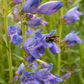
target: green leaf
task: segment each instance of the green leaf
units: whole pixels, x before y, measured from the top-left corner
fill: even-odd
[[[80,61],[80,58],[78,57],[72,61],[71,62],[72,64],[77,62]]]
[[[12,70],[17,70],[19,68],[17,68],[13,66],[12,65]],[[9,68],[5,69],[3,70],[5,71],[9,71]]]
[[[0,44],[3,46],[9,51],[9,49],[5,44],[1,43]]]
[[[6,83],[0,76],[0,83],[2,84],[6,84]]]
[[[18,59],[23,60],[24,60],[24,58],[14,53],[12,54],[15,55]]]
[[[79,54],[79,51],[78,50],[70,49],[68,50],[63,51],[66,53],[68,53],[69,52]]]
[[[6,35],[1,33],[0,34],[6,44]]]
[[[79,68],[75,68],[77,69],[74,69],[73,73],[76,73],[81,71],[83,69]]]
[[[66,69],[61,68],[63,69],[58,69],[62,72],[68,72],[68,70]]]
[[[76,6],[81,0],[76,0],[72,5],[72,7]]]

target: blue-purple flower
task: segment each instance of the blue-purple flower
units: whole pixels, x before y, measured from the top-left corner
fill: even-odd
[[[35,77],[35,73],[33,73],[25,71],[22,75],[20,79],[21,80],[21,84],[40,84],[40,83]]]
[[[40,40],[38,35],[37,37],[36,33],[35,36],[27,39],[24,43],[23,45],[23,49],[27,50],[31,56],[32,56],[36,59],[39,59],[40,58],[40,54],[43,54],[45,52],[45,48],[41,46],[43,45],[40,44]]]
[[[18,69],[15,74],[19,74],[20,72],[24,71],[24,65],[25,64],[21,63]]]
[[[59,75],[57,73],[55,76],[57,81],[60,82],[64,81],[60,78],[59,79]]]
[[[76,45],[76,43],[82,43],[82,40],[76,35],[80,33],[79,32],[75,33],[74,32],[76,31],[71,31],[70,33],[66,35],[64,39],[63,38],[62,43],[64,40],[67,46],[68,47]]]
[[[33,56],[29,55],[26,57],[26,61],[28,62],[28,67],[30,67],[32,69],[37,69],[38,64]]]
[[[62,78],[66,79],[67,78],[71,76],[71,73],[66,73]]]
[[[36,59],[36,61],[41,67],[48,68],[49,66],[50,65],[46,62],[39,59]]]
[[[73,24],[76,20],[80,20],[79,15],[83,15],[77,10],[79,6],[77,4],[76,6],[68,11],[65,15],[64,17],[63,15],[64,20],[66,24]]]
[[[49,34],[44,34],[43,36],[43,40],[42,45],[45,47],[49,47],[49,51],[50,50],[52,54],[60,53],[61,51],[61,50],[58,46],[54,41],[50,43],[51,42],[48,42],[44,39],[47,39],[45,38],[51,35],[53,35],[56,30],[52,30]]]
[[[42,0],[27,0],[23,5],[23,7],[21,11],[26,13],[30,12],[28,13],[32,12],[35,12],[40,4]]]
[[[12,42],[14,44],[18,45],[22,43],[23,41],[22,32],[20,28],[16,25],[12,25],[8,27],[7,35],[9,36],[11,40],[9,41]]]
[[[40,26],[41,24],[45,26],[47,23],[47,22],[42,20],[42,17],[38,17],[36,18],[32,18],[28,21],[27,22],[28,25],[33,28]]]
[[[13,82],[15,82],[19,80],[19,77],[17,76],[15,76],[12,81]]]
[[[57,84],[57,80],[55,76],[49,72],[53,69],[52,68],[53,64],[51,62],[49,66],[50,67],[43,69],[41,69],[36,72],[36,79],[41,82],[43,83],[41,84]]]
[[[55,13],[56,12],[63,6],[63,2],[61,1],[49,1],[45,3],[38,7],[37,12],[38,13],[49,15]]]

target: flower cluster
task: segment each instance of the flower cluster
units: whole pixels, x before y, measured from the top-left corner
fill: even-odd
[[[50,72],[52,69],[53,64],[51,62],[48,67],[48,68],[41,69],[36,72],[37,73],[33,73],[25,71],[24,70],[24,64],[22,63],[19,67],[17,71],[15,72],[19,74],[20,72],[24,71],[24,72],[21,76],[21,77],[16,76],[13,78],[13,82],[17,82],[15,81],[20,80],[21,82],[21,84],[57,84],[58,80],[60,82],[64,81],[60,78],[59,77],[59,76],[51,74]]]
[[[12,25],[8,27],[7,35],[10,37],[10,42],[14,43],[12,44],[20,45],[22,42],[22,50],[23,48],[26,52],[27,56],[25,56],[25,59],[28,63],[28,67],[34,69],[36,69],[38,65],[38,64],[45,68],[46,69],[41,69],[34,73],[26,71],[23,70],[25,70],[24,67],[25,65],[22,63],[19,67],[15,74],[17,75],[23,71],[25,72],[20,76],[22,77],[16,76],[13,78],[13,82],[17,82],[15,81],[20,80],[21,82],[21,84],[57,84],[59,80],[59,82],[60,82],[64,81],[57,75],[54,75],[49,72],[53,69],[52,68],[53,64],[51,63],[49,64],[41,60],[40,61],[40,56],[42,56],[45,52],[45,48],[49,48],[50,52],[54,55],[61,52],[61,50],[56,42],[60,41],[58,40],[59,36],[55,36],[54,34],[56,31],[57,30],[52,30],[51,32],[47,34],[43,34],[42,31],[44,29],[40,28],[36,30],[31,29],[42,25],[47,26],[45,25],[49,23],[46,21],[42,20],[42,17],[38,17],[37,13],[48,15],[56,13],[63,5],[63,2],[61,1],[49,1],[41,5],[42,0],[25,0],[25,3],[24,3],[20,12],[18,12],[16,8],[13,13],[17,15],[14,17],[13,15],[11,16],[13,20],[16,16],[20,24],[18,25],[20,26],[25,25],[26,28],[25,29],[26,33],[25,38],[26,36],[26,40],[23,43],[23,36],[24,32],[22,32],[23,30],[23,28],[20,29],[17,25]],[[66,24],[73,24],[76,20],[80,20],[79,15],[83,15],[78,11],[77,12],[78,5],[76,5],[76,6],[68,11],[63,17],[64,20]],[[80,32],[74,33],[74,31],[70,31],[72,32],[67,35],[66,34],[65,38],[61,41],[66,43],[67,47],[73,46],[77,43],[82,43],[82,40],[76,35]],[[14,5],[18,4],[22,4],[22,0],[13,0],[12,3]],[[72,75],[69,73],[68,73],[61,78],[67,78]],[[71,1],[73,0],[68,0]]]

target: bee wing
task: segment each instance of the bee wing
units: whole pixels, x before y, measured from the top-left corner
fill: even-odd
[[[59,36],[53,36],[52,38],[55,42],[59,42]]]

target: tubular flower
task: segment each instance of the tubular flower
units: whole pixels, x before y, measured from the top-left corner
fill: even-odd
[[[50,72],[52,69],[53,64],[51,62],[49,66],[50,67],[43,69],[41,69],[36,72],[36,79],[44,84],[57,84],[57,81],[55,76],[50,73]]]
[[[67,78],[71,76],[71,73],[66,73],[62,78],[66,79]]]
[[[38,7],[37,12],[38,13],[49,15],[54,13],[58,11],[63,5],[63,2],[61,1],[50,1],[48,2],[47,2]]]
[[[19,80],[19,77],[17,76],[15,76],[12,81],[13,82],[15,82]]]
[[[22,43],[23,41],[22,32],[18,26],[16,25],[12,25],[8,27],[7,35],[11,38],[10,42],[12,42],[14,44],[18,45]]]
[[[36,59],[36,61],[41,67],[48,68],[49,66],[50,65],[46,62],[39,59]]]
[[[57,81],[60,82],[64,81],[60,78],[59,79],[59,75],[57,73],[55,76]]]
[[[26,13],[30,12],[28,13],[32,12],[35,12],[40,4],[42,0],[27,0],[23,5],[23,7],[21,11]]]
[[[22,75],[20,81],[21,79],[21,84],[40,84],[40,82],[39,81],[35,79],[35,75],[36,74],[25,71]]]
[[[68,47],[76,45],[76,43],[82,43],[82,40],[76,35],[80,33],[79,32],[75,33],[74,32],[76,31],[71,31],[70,33],[66,35],[64,39],[61,41],[64,42],[64,40],[67,46]]]
[[[61,51],[61,50],[54,41],[50,42],[45,40],[46,38],[47,37],[53,35],[56,30],[53,30],[48,34],[43,35],[43,40],[42,45],[45,47],[49,47],[50,50],[52,54],[60,53]]]
[[[27,50],[31,56],[32,56],[36,59],[39,59],[40,58],[40,54],[43,54],[45,51],[44,47],[42,47],[42,46],[38,41],[42,38],[40,36],[38,37],[35,33],[35,36],[27,39],[24,43],[23,45],[23,49]]]
[[[24,64],[22,62],[15,74],[19,74],[20,72],[24,71]]]
[[[32,56],[30,55],[26,57],[26,61],[28,62],[28,67],[30,67],[32,69],[37,69],[38,64],[37,63],[35,60],[36,59]]]
[[[47,23],[47,22],[42,20],[42,17],[38,17],[36,18],[32,18],[28,21],[27,22],[28,25],[33,28],[40,26],[41,24],[45,26]]]
[[[68,11],[65,15],[64,17],[63,15],[64,20],[66,24],[73,24],[76,20],[80,20],[79,15],[83,15],[77,10],[79,6],[80,5],[76,5],[76,6]]]

